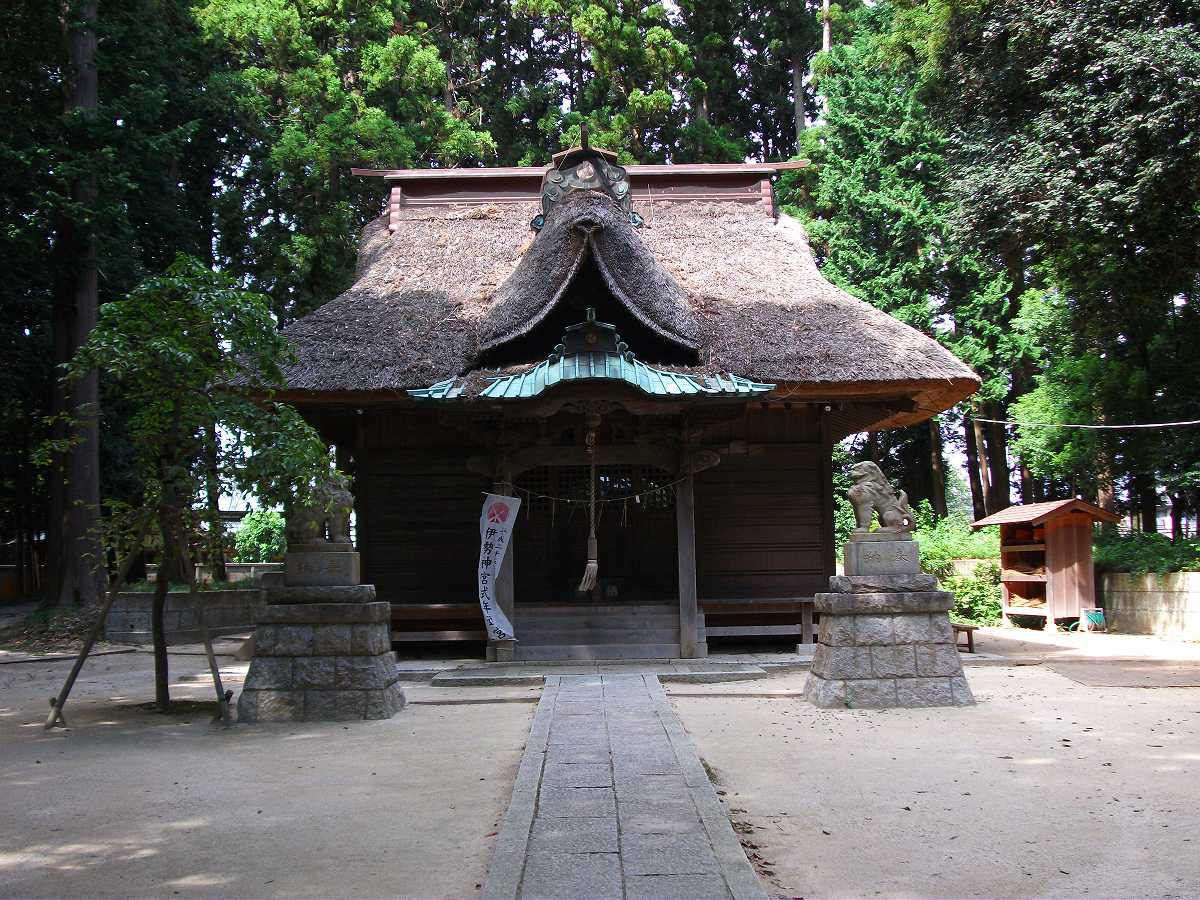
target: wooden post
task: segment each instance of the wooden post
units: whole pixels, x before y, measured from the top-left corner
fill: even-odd
[[[677,545],[680,643],[681,657],[694,658],[698,655],[697,640],[698,615],[694,507],[694,480],[689,463],[687,474],[676,486]]]

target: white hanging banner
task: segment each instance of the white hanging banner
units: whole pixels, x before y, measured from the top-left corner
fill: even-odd
[[[505,613],[496,602],[495,583],[507,551],[521,502],[520,498],[488,494],[485,499],[480,520],[480,531],[481,545],[478,572],[479,600],[489,638],[493,640],[514,640],[513,626]]]

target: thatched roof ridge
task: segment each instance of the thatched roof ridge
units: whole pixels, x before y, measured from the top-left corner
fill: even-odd
[[[906,395],[917,401],[918,419],[946,408],[977,389],[978,377],[940,344],[830,284],[817,270],[801,224],[785,216],[773,221],[757,204],[656,202],[636,206],[647,222],[637,231],[610,220],[601,203],[593,211],[605,227],[591,233],[591,245],[610,272],[605,276],[629,295],[622,302],[637,304],[640,318],[660,332],[699,344],[700,364],[689,370],[701,374],[728,372],[775,384],[795,396]],[[472,370],[481,350],[522,333],[521,315],[528,309],[544,313],[547,293],[562,288],[561,269],[578,265],[580,240],[569,226],[531,237],[528,222],[539,210],[535,204],[402,209],[398,231],[390,234],[384,217],[364,228],[357,281],[349,290],[284,330],[299,360],[285,371],[291,391],[301,394],[400,392]],[[656,263],[649,275],[643,251],[616,253],[636,244]],[[553,273],[544,285],[526,276],[538,270]],[[633,261],[633,270],[613,272],[617,259]],[[655,270],[670,281],[651,281]]]
[[[591,191],[575,193],[552,208],[543,227],[511,276],[497,289],[480,350],[485,353],[528,333],[549,314],[586,258],[591,257],[612,294],[640,321],[665,340],[690,350],[699,350],[696,322],[685,291],[655,260],[618,204],[606,195]]]

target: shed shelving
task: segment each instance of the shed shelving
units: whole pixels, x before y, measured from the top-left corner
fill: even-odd
[[[1045,619],[1044,630],[1055,631],[1058,619],[1079,618],[1082,608],[1094,606],[1094,582],[1091,550],[1094,521],[1116,522],[1120,517],[1087,501],[1072,499],[1025,505],[1014,505],[973,523],[973,529],[994,525],[1000,526],[1001,559],[1002,614],[1006,625],[1011,615],[1034,616]]]

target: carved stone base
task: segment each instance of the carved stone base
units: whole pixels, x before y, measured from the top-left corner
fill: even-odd
[[[405,705],[405,696],[398,684],[399,676],[391,649],[390,604],[383,602],[357,602],[335,599],[330,602],[268,604],[256,630],[254,655],[238,705],[239,722],[303,721],[341,721],[389,718]],[[373,598],[373,585],[365,587]]]
[[[901,576],[841,576],[830,580],[841,592],[816,594],[814,608],[821,617],[821,633],[805,688],[805,698],[823,708],[961,706],[975,703],[963,672],[948,614],[954,598],[950,592],[904,589],[914,587],[932,587],[932,576],[908,574]]]
[[[843,558],[845,575],[877,575],[910,574],[919,572],[919,556],[918,545],[907,532],[897,536],[877,537],[881,532],[872,532],[869,536],[856,534],[844,545]]]
[[[289,551],[285,556],[285,571],[284,584],[290,586],[335,586],[356,585],[360,584],[360,558],[358,553],[351,550],[329,550],[323,548],[318,550]],[[323,547],[336,546],[349,548],[350,545],[327,545]]]

